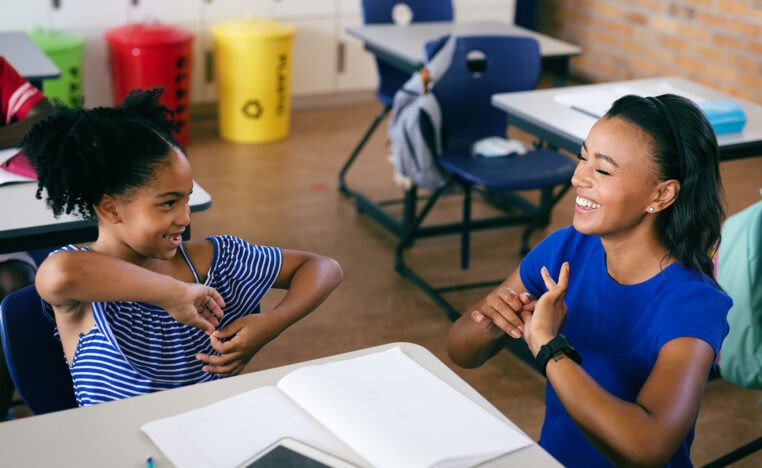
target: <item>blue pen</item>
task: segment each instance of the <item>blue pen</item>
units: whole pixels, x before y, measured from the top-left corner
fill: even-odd
[[[154,468],[154,462],[152,457],[148,457],[146,461],[146,468]]]

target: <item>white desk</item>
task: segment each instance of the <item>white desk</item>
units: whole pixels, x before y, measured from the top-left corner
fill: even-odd
[[[60,467],[109,466],[144,467],[147,456],[155,458],[157,468],[170,467],[169,462],[139,428],[147,422],[198,408],[257,387],[276,384],[279,379],[297,367],[350,358],[398,346],[409,356],[450,385],[501,420],[515,428],[515,425],[425,348],[411,343],[394,343],[372,348],[196,385],[93,406],[26,418],[0,424],[0,466],[55,466]],[[559,463],[535,443],[481,466],[508,466],[561,467]],[[337,440],[343,451],[336,455],[358,464],[364,463],[349,447]]]
[[[68,244],[95,240],[97,229],[95,223],[71,214],[64,214],[56,219],[44,200],[36,199],[35,195],[37,188],[37,182],[5,184],[0,187],[0,253],[49,247],[56,247]],[[190,212],[202,211],[211,207],[212,197],[200,186],[194,182],[193,192],[190,198]]]
[[[20,75],[24,77],[34,85],[39,88],[43,79],[54,79],[60,77],[60,70],[46,54],[23,32],[4,32],[0,34],[0,55],[6,59]],[[7,9],[6,13],[11,14]]]
[[[495,22],[458,23],[450,22],[420,22],[402,26],[391,24],[371,24],[346,29],[347,33],[363,41],[366,48],[380,59],[388,62],[398,68],[412,73],[422,67],[425,43],[449,34],[462,36],[471,35],[505,35],[531,37],[537,40],[543,60],[553,65],[557,80],[562,82],[568,69],[568,58],[578,55],[583,51],[580,47],[553,38],[512,24]]]
[[[559,88],[497,94],[492,97],[492,105],[507,112],[509,125],[517,127],[534,135],[551,145],[576,154],[597,119],[563,104],[555,99],[557,95],[584,91],[607,90],[620,85],[635,88],[639,87],[652,88],[663,82],[672,87],[707,100],[716,100],[732,97],[723,93],[682,78],[672,77],[655,78]],[[762,156],[762,106],[748,101],[733,97],[743,109],[746,115],[747,121],[742,131],[717,135],[721,159],[726,160],[754,156]]]

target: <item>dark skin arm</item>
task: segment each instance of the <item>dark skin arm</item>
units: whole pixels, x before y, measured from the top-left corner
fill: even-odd
[[[3,149],[15,147],[26,133],[31,128],[37,123],[53,112],[55,108],[47,99],[43,99],[31,108],[23,120],[4,126],[0,126],[0,149]]]
[[[550,382],[569,415],[588,439],[600,452],[617,466],[662,466],[670,459],[689,432],[697,414],[707,377],[716,353],[710,345],[696,338],[684,337],[667,342],[661,349],[651,373],[634,402],[619,399],[600,386],[583,368],[560,352],[548,362],[546,372]],[[569,269],[565,266],[557,284],[545,271],[541,272],[549,290],[535,303],[525,296],[501,290],[506,287],[518,292],[525,291],[517,270],[503,283],[458,320],[448,335],[448,353],[454,362],[465,367],[477,367],[502,349],[518,319],[522,325],[524,338],[535,357],[540,347],[560,332],[566,319],[566,308],[563,300],[568,284]]]
[[[213,333],[210,339],[214,349],[219,352],[219,356],[200,354],[196,357],[207,364],[203,369],[208,372],[229,376],[238,374],[258,351],[291,325],[308,314],[323,302],[344,277],[340,265],[333,259],[308,252],[288,250],[283,250],[283,265],[273,287],[288,290],[284,298],[271,310],[239,318],[224,328]],[[228,339],[224,343],[220,339]]]

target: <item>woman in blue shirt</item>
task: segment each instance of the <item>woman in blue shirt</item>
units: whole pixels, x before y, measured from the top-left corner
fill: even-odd
[[[528,255],[515,272],[456,322],[448,337],[448,352],[455,363],[465,367],[477,367],[504,347],[508,340],[523,338],[547,376],[546,413],[540,444],[566,466],[691,466],[689,451],[704,385],[728,329],[726,317],[732,302],[714,282],[710,252],[719,240],[723,210],[716,138],[707,120],[691,101],[673,94],[654,97],[625,96],[614,103],[610,111],[593,126],[581,149],[578,166],[572,179],[577,194],[573,225],[551,234]]]

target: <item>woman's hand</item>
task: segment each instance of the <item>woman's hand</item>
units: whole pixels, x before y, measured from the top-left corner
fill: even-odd
[[[525,328],[524,337],[533,355],[536,356],[540,348],[554,337],[558,335],[565,322],[567,314],[567,308],[564,302],[564,298],[568,287],[569,274],[570,268],[567,261],[561,266],[558,282],[554,281],[544,266],[541,270],[541,274],[548,291],[541,296],[535,305],[533,313],[526,312],[522,313]]]
[[[219,356],[203,354],[199,354],[195,357],[207,364],[202,369],[203,371],[226,376],[238,375],[245,366],[260,349],[279,334],[280,330],[266,314],[252,314],[237,319],[223,329],[214,332],[210,338],[212,347],[221,354]],[[221,339],[228,339],[224,343]]]
[[[221,296],[214,288],[196,283],[186,283],[178,281],[180,285],[179,292],[158,305],[164,308],[175,320],[186,325],[200,329],[211,334],[219,324],[218,319],[223,317],[223,312],[220,308],[226,305]]]
[[[493,338],[500,338],[505,332],[514,338],[520,338],[524,330],[524,324],[520,316],[524,311],[530,312],[534,304],[528,293],[517,294],[510,288],[501,286],[492,291],[489,295],[470,312],[471,320],[479,325],[482,330]]]

